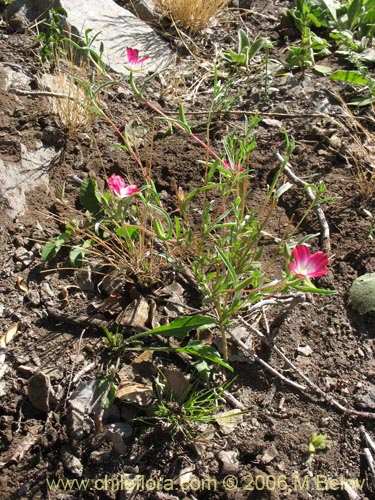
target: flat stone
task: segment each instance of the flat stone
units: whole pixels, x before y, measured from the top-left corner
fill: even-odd
[[[140,55],[149,55],[149,59],[144,64],[144,69],[150,72],[159,71],[168,67],[172,62],[173,54],[167,42],[165,42],[154,32],[152,28],[128,11],[111,0],[80,0],[58,0],[67,13],[67,22],[71,25],[73,33],[75,31],[83,38],[87,29],[91,29],[91,36],[98,35],[93,44],[94,49],[99,51],[100,43],[104,44],[103,61],[113,70],[121,74],[129,74],[125,67],[127,63],[126,48],[131,47],[139,50]]]
[[[125,67],[127,63],[126,52],[127,47],[138,49],[141,55],[150,55],[143,67],[145,71],[153,72],[162,70],[170,66],[173,60],[174,55],[168,44],[158,36],[150,26],[134,15],[111,0],[57,0],[54,3],[54,8],[61,7],[67,12],[67,21],[71,28],[72,33],[84,38],[86,30],[90,29],[92,36],[98,35],[92,46],[99,53],[100,43],[104,44],[103,61],[113,70],[121,74],[129,74]],[[7,8],[7,15],[9,19],[13,19],[15,23],[26,26],[28,22],[36,20],[39,16],[43,16],[51,6],[49,0],[16,0]],[[153,6],[151,2],[145,0],[137,2],[139,13],[143,18],[149,20],[153,15]]]
[[[29,379],[28,386],[28,397],[31,403],[35,408],[44,413],[48,413],[52,405],[55,406],[57,401],[53,392],[49,377],[45,373],[41,372],[37,372]]]
[[[99,52],[100,44],[104,44],[103,60],[112,70],[121,74],[128,74],[128,70],[124,67],[127,63],[126,52],[127,47],[138,49],[141,55],[149,55],[149,58],[142,67],[144,71],[153,72],[162,70],[170,66],[174,58],[174,54],[170,48],[169,44],[160,38],[151,27],[134,15],[111,0],[55,0],[54,8],[62,7],[67,13],[67,21],[71,28],[72,33],[77,35],[84,39],[86,30],[90,29],[92,36],[98,35],[92,45],[95,50]],[[27,26],[28,22],[33,21],[44,15],[51,6],[50,0],[15,0],[7,9],[8,20],[13,18],[22,25]],[[153,16],[153,5],[149,0],[137,1],[140,16],[148,20]]]

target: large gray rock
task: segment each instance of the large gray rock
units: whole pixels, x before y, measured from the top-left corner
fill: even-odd
[[[104,46],[103,60],[110,68],[116,72],[124,74],[128,73],[125,67],[127,63],[126,52],[127,47],[138,49],[141,56],[149,54],[149,58],[142,66],[145,71],[153,72],[162,70],[171,65],[174,55],[168,44],[155,33],[152,28],[137,17],[111,0],[16,0],[8,9],[8,16],[26,17],[31,21],[44,14],[50,8],[62,7],[67,13],[67,21],[71,28],[72,32],[84,38],[86,30],[91,29],[91,36],[98,35],[92,46],[98,51],[102,42]]]

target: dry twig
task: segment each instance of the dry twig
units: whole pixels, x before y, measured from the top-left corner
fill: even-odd
[[[330,253],[331,249],[330,238],[330,232],[329,228],[324,212],[319,204],[314,206],[316,214],[318,218],[321,229],[321,243],[324,251]],[[291,165],[287,162],[285,165],[283,172],[297,185],[303,187],[309,199],[313,202],[316,198],[316,197],[312,188],[308,187],[308,183],[304,181],[294,174]],[[277,151],[276,156],[281,162],[285,162],[283,158]]]

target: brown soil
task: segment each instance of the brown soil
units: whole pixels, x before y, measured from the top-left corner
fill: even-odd
[[[18,333],[6,348],[6,371],[0,383],[0,433],[0,498],[175,499],[223,500],[228,499],[347,499],[344,482],[360,481],[360,488],[353,487],[361,499],[375,498],[375,484],[363,453],[362,425],[374,438],[375,385],[374,326],[372,319],[358,314],[348,306],[348,292],[355,277],[375,270],[374,244],[368,237],[370,225],[363,208],[375,214],[372,182],[359,182],[358,173],[369,167],[364,148],[357,147],[355,137],[364,143],[363,129],[368,131],[368,140],[374,140],[374,112],[368,108],[353,110],[355,117],[350,118],[338,94],[345,98],[353,90],[308,71],[274,75],[269,95],[265,97],[263,75],[251,74],[232,112],[216,116],[212,125],[212,143],[219,151],[223,134],[243,125],[243,114],[258,111],[262,120],[257,132],[257,147],[252,156],[254,204],[261,198],[279,163],[275,154],[285,152],[284,129],[295,138],[296,147],[290,161],[295,173],[305,181],[325,184],[328,196],[336,198],[323,207],[330,230],[330,273],[316,282],[319,287],[337,290],[336,296],[310,295],[279,323],[275,343],[297,367],[327,394],[327,398],[308,387],[300,391],[270,373],[263,365],[232,353],[230,360],[237,378],[228,391],[249,411],[231,426],[212,423],[200,426],[196,437],[180,434],[173,436],[167,426],[148,427],[134,419],[145,411],[117,400],[113,408],[105,414],[104,423],[121,421],[131,426],[131,432],[116,446],[96,424],[77,440],[69,432],[67,402],[80,383],[102,377],[119,356],[104,349],[102,330],[71,319],[71,315],[92,315],[92,304],[104,299],[95,287],[90,293],[79,288],[75,271],[43,272],[53,267],[41,263],[40,245],[57,233],[67,209],[56,202],[56,189],[64,184],[67,204],[79,208],[78,189],[71,176],[96,178],[102,190],[111,173],[123,174],[129,181],[139,184],[143,181],[138,168],[125,152],[112,148],[117,136],[104,121],[96,118],[92,127],[69,135],[52,111],[49,99],[40,95],[18,95],[1,89],[1,146],[4,159],[16,161],[18,142],[31,146],[37,139],[56,147],[57,157],[48,167],[49,189],[38,188],[27,194],[27,212],[13,221],[6,214],[6,207],[1,211],[0,333],[18,324]],[[164,76],[169,90],[155,79],[146,94],[165,111],[176,111],[176,102],[184,103],[194,131],[203,139],[207,115],[192,113],[210,109],[210,81],[204,81],[195,97],[185,91],[195,80],[205,75],[205,61],[212,61],[217,39],[224,47],[235,45],[237,29],[245,25],[253,36],[269,36],[274,42],[272,58],[285,61],[285,39],[280,24],[283,10],[293,2],[239,2],[252,10],[247,13],[232,11],[224,23],[194,38],[194,55],[181,54],[175,71]],[[186,193],[201,183],[205,151],[181,133],[166,136],[151,111],[114,86],[105,98],[107,113],[121,126],[134,119],[150,128],[137,152],[145,165],[148,161],[157,189],[165,191],[171,208],[176,206],[175,185]],[[5,25],[0,34],[1,60],[6,63],[14,61],[29,73],[33,89],[38,88],[36,77],[45,71],[40,62],[33,32],[15,32]],[[297,222],[309,204],[300,187],[294,186],[284,197],[271,225],[277,234],[288,221]],[[131,365],[136,354],[120,355],[121,363],[130,367],[134,382],[151,381],[155,366],[189,369],[181,360],[165,355],[145,364],[145,372]],[[40,372],[48,375],[57,400],[48,404],[45,411],[35,409],[29,398],[30,377]],[[307,385],[272,349],[256,347],[258,356],[291,380]],[[308,455],[307,447],[312,431],[324,434],[333,442],[327,450]],[[88,486],[74,484],[52,490],[46,480],[90,479]],[[301,236],[321,231],[313,213],[299,230]],[[196,293],[184,282],[184,291],[190,295],[191,305],[197,305]],[[23,248],[30,252],[30,262],[22,261],[17,250]],[[180,476],[190,479],[190,489],[179,485]],[[177,74],[188,67],[190,74],[183,80]],[[58,319],[47,312],[51,306],[60,312]],[[318,107],[326,99],[328,112],[319,112]],[[277,315],[271,310],[266,313],[271,324]],[[332,401],[338,402],[349,411],[341,411]],[[265,324],[260,317],[258,327],[264,332]],[[138,483],[138,491],[131,489],[131,481]],[[311,353],[298,350],[310,345]],[[227,401],[224,410],[234,409]],[[318,238],[312,240],[318,250]],[[53,264],[63,268],[61,260]],[[176,44],[175,34],[168,34]]]

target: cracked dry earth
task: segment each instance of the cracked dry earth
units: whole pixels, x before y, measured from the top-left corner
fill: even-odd
[[[304,75],[284,72],[274,77],[272,93],[264,100],[260,75],[250,75],[231,114],[218,115],[213,122],[212,144],[220,150],[222,136],[243,124],[243,114],[258,111],[262,120],[257,131],[257,149],[251,154],[253,205],[258,204],[279,163],[274,154],[285,151],[284,129],[297,141],[290,163],[296,175],[308,182],[324,182],[333,201],[323,207],[330,230],[330,273],[317,280],[318,287],[337,290],[336,296],[309,296],[281,318],[280,308],[269,308],[264,312],[275,335],[275,344],[326,396],[316,391],[275,351],[263,346],[247,332],[256,356],[301,387],[290,385],[258,362],[231,347],[229,358],[237,377],[228,391],[248,412],[229,420],[218,419],[201,426],[195,438],[180,434],[172,436],[167,426],[148,427],[135,418],[147,414],[149,388],[158,368],[183,373],[189,369],[183,360],[166,355],[142,356],[137,353],[122,354],[118,383],[122,390],[111,409],[106,410],[100,422],[82,408],[93,407],[95,383],[120,356],[105,351],[101,324],[120,312],[101,308],[113,290],[86,270],[64,269],[64,262],[56,261],[50,267],[40,261],[41,245],[60,230],[69,206],[79,208],[77,179],[92,176],[104,190],[106,178],[113,173],[124,175],[135,184],[142,184],[141,174],[129,157],[111,146],[118,138],[100,118],[71,134],[64,128],[47,96],[13,93],[10,88],[37,90],[45,69],[40,63],[33,33],[27,30],[15,31],[5,25],[0,34],[1,73],[0,88],[0,137],[1,159],[6,168],[1,175],[2,186],[16,194],[11,200],[1,199],[0,333],[12,338],[0,352],[0,498],[209,500],[274,499],[375,499],[375,481],[370,472],[364,451],[363,430],[374,439],[375,394],[374,325],[372,318],[358,315],[348,304],[348,294],[354,278],[375,270],[375,244],[368,238],[369,222],[363,209],[375,214],[373,191],[365,192],[358,175],[370,166],[374,132],[374,112],[370,108],[348,111],[343,101],[352,90],[306,71]],[[223,48],[235,44],[237,29],[245,25],[253,37],[267,34],[274,42],[274,59],[285,60],[285,48],[280,26],[281,13],[292,2],[266,2],[254,1],[248,14],[231,11],[223,25],[218,25],[194,41],[202,52],[194,57],[182,53],[173,72],[150,86],[151,99],[166,111],[176,111],[176,102],[183,102],[194,131],[204,137],[205,116],[191,113],[210,109],[209,79],[192,95],[184,92],[214,52],[213,40],[222,40]],[[168,137],[149,111],[122,90],[126,82],[110,89],[103,102],[114,121],[124,126],[132,121],[148,130],[137,147],[141,159],[151,163],[152,178],[173,208],[176,184],[186,192],[201,183],[204,152],[187,137],[177,132]],[[152,296],[124,284],[120,309],[130,330],[135,328],[134,319],[150,327],[150,304],[156,304],[156,314],[171,318],[177,311],[160,297],[180,299],[186,307],[199,307],[199,299],[190,283],[165,270]],[[298,222],[309,202],[300,187],[295,185],[285,194],[270,226],[274,234],[282,234],[285,225]],[[306,451],[312,432],[324,433],[331,442],[327,450],[310,455]],[[299,228],[299,236],[320,232],[319,222],[313,213]],[[21,160],[39,150],[45,155],[35,171],[27,172]],[[264,318],[251,319],[263,333],[267,332]],[[218,412],[235,411],[229,397]],[[65,185],[64,205],[56,195]]]

